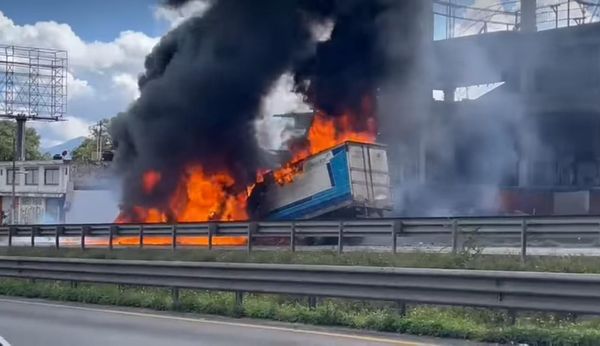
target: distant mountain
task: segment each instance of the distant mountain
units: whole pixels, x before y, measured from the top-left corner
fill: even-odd
[[[60,154],[64,151],[68,151],[69,157],[73,150],[74,150],[80,146],[87,137],[81,136],[82,137],[77,137],[69,140],[63,143],[47,148],[43,148],[40,150],[43,154],[47,153],[51,155]]]

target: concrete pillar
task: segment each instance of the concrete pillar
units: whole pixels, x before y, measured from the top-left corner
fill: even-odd
[[[423,112],[419,115],[421,118],[421,124],[424,128],[421,132],[421,138],[418,139],[418,158],[419,182],[423,183],[427,183],[427,160],[428,138],[431,130],[431,126],[433,99],[433,76],[431,72],[433,71],[433,49],[434,27],[433,0],[423,0],[423,4],[422,13],[424,17],[424,25],[422,29],[422,38],[423,44],[421,53],[423,58],[421,69],[423,73],[420,78],[422,85],[419,94],[423,98],[419,107]]]
[[[527,187],[529,184],[529,168],[527,159],[521,155],[521,157],[518,163],[518,186],[521,187]]]
[[[456,93],[456,88],[452,87],[448,87],[443,90],[444,96],[444,101],[447,102],[453,102],[455,101]]]
[[[538,53],[536,45],[535,37],[537,30],[537,15],[536,17],[537,4],[537,0],[521,0],[521,23],[520,60],[520,73],[519,90],[523,115],[525,117],[531,117],[535,115],[529,112],[532,96],[536,91],[536,72],[535,60]],[[529,184],[528,177],[528,167],[530,159],[521,151],[520,156],[519,185],[522,186]]]
[[[536,12],[537,8],[537,0],[521,0],[521,31],[530,33],[532,32],[536,32],[537,30]]]

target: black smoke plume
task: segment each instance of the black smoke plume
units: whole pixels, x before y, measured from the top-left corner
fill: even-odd
[[[243,184],[252,179],[260,163],[260,154],[253,129],[253,123],[263,97],[281,74],[306,51],[311,36],[308,25],[293,1],[268,0],[256,1],[221,0],[213,4],[202,17],[192,18],[166,35],[147,58],[145,63],[146,71],[139,79],[141,95],[128,111],[117,118],[112,127],[112,134],[117,146],[116,159],[117,166],[124,175],[124,203],[126,208],[135,205],[161,207],[167,207],[169,197],[188,164],[200,163],[208,172],[226,170],[236,175],[237,181]],[[147,169],[162,172],[162,181],[150,197],[142,191],[141,176]]]
[[[339,2],[332,13],[335,24],[330,39],[320,43],[317,47],[316,54],[296,66],[295,74],[296,90],[306,96],[308,102],[320,111],[332,116],[338,116],[352,109],[359,114],[363,97],[371,94],[375,91],[377,82],[383,71],[383,55],[377,44],[378,29],[376,25],[376,18],[388,7],[380,1],[351,1]]]
[[[123,203],[125,212],[133,206],[168,208],[169,197],[189,164],[200,163],[208,173],[224,170],[234,174],[237,182],[244,185],[252,181],[258,168],[262,166],[262,155],[255,138],[254,125],[262,100],[280,76],[289,71],[295,73],[297,88],[314,107],[334,116],[348,109],[356,109],[365,95],[373,95],[387,69],[379,33],[382,29],[379,20],[382,14],[421,0],[256,0],[214,0],[206,2],[211,6],[202,16],[191,18],[165,36],[146,59],[145,72],[139,79],[140,97],[127,112],[121,114],[115,119],[111,131],[117,150],[115,160],[118,169],[124,177]],[[315,22],[331,20],[335,26],[329,40],[317,44],[311,30]],[[142,190],[141,177],[148,170],[160,171],[162,179],[152,194],[148,195]],[[177,7],[189,2],[184,0],[166,0],[164,5]]]

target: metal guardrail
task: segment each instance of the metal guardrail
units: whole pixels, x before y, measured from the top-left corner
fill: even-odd
[[[167,245],[173,248],[189,245],[182,241],[190,237],[206,237],[204,245],[211,249],[220,237],[244,237],[243,245],[250,252],[254,246],[271,246],[260,239],[266,238],[283,240],[291,251],[295,251],[300,240],[308,238],[321,238],[326,237],[337,239],[337,249],[341,254],[350,238],[388,237],[390,250],[396,253],[399,238],[419,236],[438,236],[447,239],[452,252],[458,252],[463,246],[466,238],[474,236],[509,237],[519,239],[521,257],[526,258],[529,240],[546,236],[571,238],[584,237],[593,239],[591,246],[600,246],[600,216],[554,217],[526,217],[429,218],[322,221],[202,223],[160,224],[73,224],[51,225],[18,225],[0,226],[0,237],[7,237],[7,246],[13,246],[13,240],[17,237],[28,237],[31,246],[36,246],[36,239],[42,237],[54,239],[54,247],[61,247],[61,238],[79,238],[76,243],[69,243],[83,249],[89,246],[87,238],[103,238],[107,241],[101,244],[111,249],[119,244],[118,240],[124,236],[134,240],[134,245],[140,247],[148,246],[148,238],[168,237]],[[281,247],[281,242],[270,245]]]
[[[0,277],[54,280],[166,287],[173,288],[177,298],[179,288],[236,292],[239,304],[244,292],[299,295],[356,299],[392,301],[400,303],[468,306],[589,314],[600,314],[600,275],[489,271],[333,266],[260,264],[206,263],[155,261],[133,261],[17,257],[0,257]]]

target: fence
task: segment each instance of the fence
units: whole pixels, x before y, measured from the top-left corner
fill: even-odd
[[[165,287],[173,288],[175,302],[180,288],[236,292],[240,304],[244,292],[296,295],[390,301],[401,303],[469,306],[589,314],[600,314],[600,275],[579,274],[425,269],[366,267],[263,264],[167,262],[44,258],[12,257],[0,257],[0,277],[70,281]]]
[[[584,245],[597,248],[600,244],[600,217],[590,216],[580,217],[518,217],[383,219],[328,221],[219,223],[148,224],[52,225],[22,225],[0,226],[0,237],[6,237],[8,246],[14,246],[13,240],[27,238],[30,246],[36,246],[40,239],[52,239],[52,245],[58,248],[62,246],[78,246],[84,249],[89,246],[105,246],[111,249],[116,246],[169,246],[175,248],[186,246],[205,246],[209,249],[221,245],[242,247],[249,251],[258,245],[262,248],[271,246],[280,248],[285,245],[292,251],[296,251],[299,244],[310,245],[305,239],[329,239],[334,241],[338,252],[343,252],[345,246],[355,245],[357,240],[373,238],[384,239],[383,244],[394,253],[398,250],[398,240],[426,236],[447,241],[452,252],[460,251],[469,237],[497,237],[518,239],[521,255],[524,260],[527,255],[529,240],[547,237],[552,238],[575,239],[584,237],[587,241]],[[65,244],[65,238],[71,240]]]

